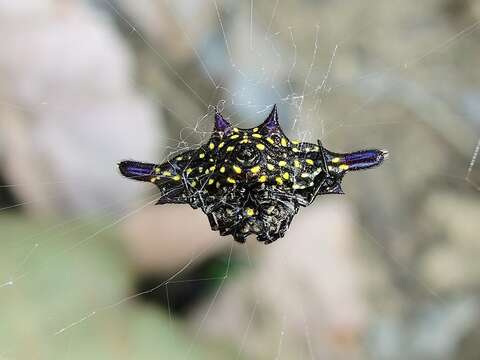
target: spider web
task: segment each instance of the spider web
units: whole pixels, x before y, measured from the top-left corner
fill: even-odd
[[[453,187],[451,202],[464,201],[469,211],[465,217],[474,219],[479,207],[467,202],[468,197],[478,197],[478,155],[480,148],[478,124],[469,124],[469,113],[451,110],[459,99],[451,99],[452,86],[446,86],[433,95],[415,83],[424,80],[422,69],[432,69],[430,76],[441,75],[442,81],[455,80],[447,74],[456,59],[451,55],[464,51],[472,37],[478,36],[479,21],[472,20],[447,31],[439,30],[439,40],[433,43],[421,38],[422,51],[406,58],[382,58],[376,53],[364,55],[365,45],[359,42],[358,58],[367,58],[360,71],[353,71],[347,51],[368,29],[378,29],[370,43],[377,43],[386,24],[372,16],[371,21],[344,33],[324,34],[320,22],[286,27],[278,17],[295,19],[281,0],[266,5],[252,0],[240,5],[214,0],[205,4],[213,19],[217,50],[213,59],[199,49],[196,36],[179,13],[182,6],[167,2],[163,4],[182,41],[196,62],[194,75],[182,71],[148,31],[136,25],[136,17],[125,1],[102,0],[97,5],[123,29],[125,39],[135,44],[136,51],[149,53],[161,69],[178,88],[182,101],[190,97],[192,111],[165,102],[163,95],[154,93],[154,100],[172,124],[179,123],[178,138],[163,138],[163,160],[201,144],[209,137],[215,107],[237,126],[248,127],[260,123],[275,103],[279,105],[282,124],[291,138],[309,141],[319,138],[334,150],[376,146],[390,150],[392,159],[383,167],[367,175],[351,176],[346,185],[353,193],[340,200],[356,204],[361,217],[341,218],[360,233],[354,237],[362,240],[356,255],[386,270],[386,276],[362,263],[362,268],[390,283],[371,307],[386,315],[390,306],[405,307],[400,313],[427,319],[424,323],[412,321],[397,328],[388,325],[389,319],[375,323],[373,314],[367,322],[373,335],[370,340],[359,342],[360,351],[372,358],[391,358],[389,351],[404,350],[413,358],[426,354],[436,357],[444,349],[437,338],[424,335],[440,323],[438,313],[458,314],[456,322],[447,322],[444,333],[450,334],[460,327],[458,319],[479,316],[478,312],[472,312],[468,296],[461,297],[445,288],[442,282],[416,269],[426,251],[427,242],[446,237],[416,223],[417,231],[407,231],[409,210],[424,215],[429,226],[454,213],[454,206],[445,209],[445,213],[434,210],[442,193]],[[41,322],[41,334],[29,334],[42,340],[47,332],[46,351],[71,359],[83,333],[112,314],[126,312],[121,318],[126,321],[133,313],[126,311],[137,299],[165,290],[167,301],[167,317],[162,320],[170,330],[178,326],[168,297],[172,288],[192,283],[211,283],[214,287],[206,302],[190,318],[190,335],[183,343],[165,333],[152,338],[166,340],[184,347],[174,358],[192,359],[207,358],[203,348],[207,338],[221,338],[222,333],[234,344],[220,358],[266,358],[283,359],[356,358],[356,351],[337,353],[338,348],[350,346],[354,334],[335,332],[337,347],[330,348],[328,329],[318,325],[324,315],[311,312],[316,300],[322,309],[331,309],[331,304],[319,294],[305,292],[311,282],[330,283],[335,274],[299,273],[294,260],[297,256],[309,264],[324,263],[326,267],[305,267],[314,270],[345,272],[349,282],[352,265],[337,259],[329,266],[329,249],[334,253],[338,250],[328,239],[336,239],[326,222],[319,227],[314,217],[325,217],[334,223],[340,221],[330,212],[351,213],[329,199],[326,206],[307,212],[311,222],[296,220],[288,236],[267,247],[260,247],[250,239],[243,247],[229,238],[217,238],[201,249],[197,249],[164,280],[144,291],[116,294],[106,299],[96,293],[111,282],[122,282],[108,266],[92,286],[92,300],[80,307],[68,308],[77,287],[88,290],[88,284],[77,284],[78,278],[61,280],[55,290],[49,287],[48,269],[52,268],[69,273],[68,267],[85,267],[83,253],[96,257],[98,243],[132,217],[146,211],[158,200],[158,192],[132,197],[128,206],[122,201],[102,201],[99,208],[64,218],[51,224],[36,223],[31,231],[1,230],[10,243],[4,246],[7,272],[0,279],[0,295],[6,300],[2,307],[6,313],[15,306],[30,312],[24,317]],[[225,253],[223,266],[216,276],[201,278],[181,278],[210,252],[217,253]],[[435,166],[438,158],[424,150],[424,138],[435,144],[447,144],[449,161],[446,166]],[[414,331],[421,339],[407,349],[387,350],[383,337],[396,336],[398,342],[410,340],[402,332]],[[91,186],[60,178],[37,182],[49,198],[62,197],[54,191],[56,186],[67,183],[89,190]],[[40,358],[16,347],[26,345],[0,343],[0,359]],[[253,293],[241,304],[232,304],[231,309],[247,315],[242,323],[230,324],[227,300],[242,299],[242,288]],[[39,102],[31,107],[9,100],[0,100],[5,107],[33,113],[40,107],[62,108],[64,104]],[[435,191],[426,195],[408,193],[408,185],[419,181],[430,181]],[[266,275],[268,266],[295,271],[289,283],[283,282],[273,274]],[[417,210],[409,202],[392,205],[402,197],[389,191],[424,197]],[[419,132],[431,127],[435,135],[409,134],[407,125],[401,122],[411,115],[421,124],[407,124]],[[11,218],[9,210],[32,205],[28,200],[0,207],[0,218]],[[260,337],[261,345],[254,342],[266,318],[276,330],[270,337]],[[403,115],[394,117],[380,102],[393,98],[405,107],[395,109]],[[245,260],[244,269],[232,272],[232,263],[237,256]],[[9,183],[1,187],[15,191],[31,184]],[[43,300],[47,308],[27,308],[38,297]],[[405,182],[400,190],[384,183],[395,183],[395,176]],[[307,228],[311,239],[298,237],[301,225]],[[8,317],[7,326],[19,328],[15,318]],[[400,146],[401,140],[390,135],[397,132],[409,146]],[[140,81],[145,93],[152,91],[144,79]],[[387,296],[400,296],[402,300],[394,304]],[[301,256],[322,248],[326,253]],[[77,237],[74,243],[64,240],[73,233]],[[336,103],[350,99],[348,109]],[[325,242],[324,248],[314,246],[314,240]],[[194,77],[204,77],[200,87]],[[109,358],[111,354],[99,353],[99,358]],[[331,284],[322,289],[327,292],[334,288]],[[468,84],[479,87],[474,78]],[[421,177],[428,170],[435,175]],[[184,115],[198,111],[193,118]],[[406,148],[411,154],[398,153]],[[313,303],[302,296],[312,296]],[[407,174],[394,173],[411,169]]]

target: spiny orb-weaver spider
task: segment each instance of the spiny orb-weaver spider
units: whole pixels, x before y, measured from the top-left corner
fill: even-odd
[[[317,144],[289,140],[283,132],[279,124],[276,106],[274,106],[270,114],[260,126],[248,129],[240,129],[232,126],[216,111],[214,130],[208,142],[195,149],[180,154],[159,165],[134,161],[123,161],[118,164],[121,174],[130,179],[152,182],[160,189],[161,197],[157,204],[177,203],[188,204],[195,209],[200,207],[208,217],[212,230],[219,231],[222,236],[231,234],[236,241],[245,243],[247,235],[256,234],[257,240],[268,244],[284,236],[293,218],[301,206],[307,206],[313,202],[318,195],[331,194],[343,194],[341,183],[346,172],[370,168],[380,165],[388,154],[385,150],[365,150],[343,154],[331,152],[323,147],[319,140]]]

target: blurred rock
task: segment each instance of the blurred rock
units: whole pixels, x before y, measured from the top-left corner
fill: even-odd
[[[424,256],[422,270],[423,280],[437,292],[448,293],[456,293],[477,287],[480,276],[480,265],[477,261],[480,257],[480,244],[477,229],[475,225],[480,217],[480,202],[475,198],[447,192],[439,193],[431,195],[424,205],[425,217],[434,227],[438,236],[438,243]],[[462,209],[458,211],[446,212],[442,209],[456,209]]]
[[[469,332],[475,329],[479,316],[478,305],[473,298],[467,298],[463,300],[453,300],[446,303],[436,302],[426,307],[419,306],[409,319],[394,317],[384,318],[375,323],[371,328],[368,344],[371,349],[370,359],[386,359],[393,360],[410,359],[441,360],[460,359],[464,360],[466,358],[454,356],[462,340]]]
[[[154,161],[162,132],[161,120],[151,102],[134,89],[133,60],[128,48],[107,19],[80,2],[72,1],[55,2],[50,1],[30,7],[10,2],[0,2],[0,30],[5,37],[0,56],[0,78],[2,82],[1,104],[11,114],[1,120],[1,127],[3,161],[8,164],[6,177],[10,183],[31,185],[28,191],[19,190],[19,196],[35,211],[47,209],[55,212],[72,213],[109,206],[117,209],[131,202],[139,192],[139,187],[119,180],[115,164],[122,159],[133,157],[149,161]]]
[[[211,32],[215,22],[216,16],[214,7],[194,0],[189,0],[177,2],[153,2],[146,0],[141,0],[133,2],[129,0],[115,0],[110,3],[117,11],[125,13],[131,21],[130,24],[134,27],[156,46],[164,46],[169,49],[168,57],[178,63],[187,60],[194,55],[192,52],[192,46],[197,46],[204,40],[205,34]]]
[[[126,246],[139,273],[153,274],[157,273],[169,277],[190,264],[197,264],[222,250],[230,247],[233,240],[229,237],[219,237],[217,233],[210,230],[210,226],[207,217],[199,210],[193,210],[187,205],[166,205],[150,207],[128,219],[122,227]]]

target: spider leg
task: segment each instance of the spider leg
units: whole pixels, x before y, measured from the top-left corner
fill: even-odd
[[[211,213],[207,214],[207,215],[211,228],[213,231],[217,231],[219,229],[219,225],[216,217],[215,214]]]
[[[161,192],[161,196],[159,200],[154,205],[173,204],[183,204],[188,202],[188,200],[184,193],[184,186],[180,185],[174,186],[174,187],[167,183],[161,185],[157,185]]]
[[[246,241],[247,235],[244,234],[239,231],[236,231],[232,233],[234,240],[240,243],[245,243]]]

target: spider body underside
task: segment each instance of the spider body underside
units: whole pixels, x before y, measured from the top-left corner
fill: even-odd
[[[231,234],[236,241],[245,242],[248,235],[256,234],[257,240],[268,244],[283,236],[288,229],[293,218],[301,206],[307,206],[313,202],[318,195],[331,194],[343,194],[341,183],[346,171],[366,169],[380,165],[388,153],[382,150],[364,150],[346,154],[334,153],[324,148],[320,142],[316,144],[304,142],[290,141],[283,132],[279,124],[276,106],[274,106],[269,116],[260,126],[248,129],[239,129],[231,126],[219,113],[215,113],[215,127],[209,141],[198,148],[184,152],[159,165],[125,160],[118,165],[123,176],[133,179],[152,182],[160,189],[161,197],[157,204],[179,203],[188,204],[194,209],[199,208],[207,215],[212,230],[217,231],[223,236]]]

